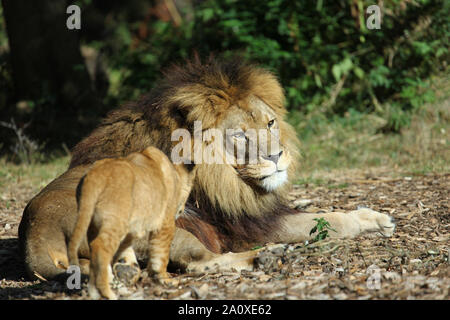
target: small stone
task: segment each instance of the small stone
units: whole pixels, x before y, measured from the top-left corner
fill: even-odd
[[[300,282],[299,282],[295,284],[288,289],[293,290],[298,290],[300,291],[306,288],[307,286],[306,282],[302,281]]]
[[[437,269],[433,271],[433,273],[432,271],[430,275],[433,276],[437,276],[439,273],[440,271],[441,270]]]
[[[347,196],[350,198],[356,198],[362,195],[362,194],[358,192],[356,193],[352,193]]]
[[[294,200],[294,205],[296,209],[300,209],[305,208],[311,204],[312,204],[312,200],[308,199],[299,199],[295,201]]]
[[[400,265],[401,265],[402,261],[402,258],[400,257],[395,257],[391,259],[391,264],[395,266]]]
[[[284,248],[282,247],[278,247],[273,249],[272,248],[271,253],[275,255],[280,256],[284,254]]]
[[[333,298],[337,300],[346,300],[348,298],[347,294],[343,293],[340,293],[333,295]]]
[[[129,296],[131,294],[130,290],[126,287],[124,286],[122,286],[117,289],[119,290],[117,290],[119,295],[124,296]]]
[[[339,258],[332,257],[331,259],[334,264],[338,265],[342,264],[342,260],[338,259]]]
[[[5,224],[4,229],[6,230],[10,230],[11,228],[10,224]]]
[[[243,282],[241,283],[236,286],[236,290],[237,290],[242,294],[244,294],[249,288],[249,286],[245,283]]]
[[[140,290],[139,290],[127,297],[127,300],[144,300],[144,293],[142,289]]]
[[[193,292],[196,298],[200,299],[204,299],[207,296],[209,287],[208,284],[204,283],[204,284],[199,287],[200,288],[194,287],[192,287]]]
[[[259,281],[267,282],[268,281],[273,278],[269,275],[265,274],[264,274],[259,277]]]
[[[188,291],[184,293],[177,297],[180,299],[183,300],[189,298],[191,298],[191,291]]]
[[[344,268],[340,267],[337,268],[336,269],[335,267],[334,272],[340,274],[344,274],[345,271]]]

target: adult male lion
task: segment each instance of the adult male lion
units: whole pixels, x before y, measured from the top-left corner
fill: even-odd
[[[279,129],[279,146],[260,155],[257,164],[234,165],[230,164],[198,164],[197,174],[189,202],[183,215],[177,219],[177,229],[171,249],[170,261],[179,266],[190,269],[203,269],[218,264],[220,268],[234,267],[239,268],[251,266],[255,251],[244,251],[256,245],[271,242],[299,242],[309,238],[309,232],[315,223],[313,218],[324,217],[337,232],[330,235],[337,237],[353,237],[364,232],[378,232],[387,236],[393,233],[395,225],[388,215],[365,209],[344,213],[333,212],[322,214],[298,213],[288,207],[287,196],[298,162],[298,142],[293,128],[284,121],[285,110],[283,91],[275,76],[266,70],[240,62],[226,62],[210,59],[204,63],[196,59],[182,67],[176,66],[169,70],[157,88],[137,102],[128,104],[111,112],[95,130],[74,148],[69,170],[53,181],[29,202],[25,209],[19,229],[19,238],[27,269],[31,276],[38,274],[46,278],[51,278],[63,272],[67,264],[67,243],[77,219],[75,195],[76,186],[91,164],[98,159],[127,155],[153,145],[170,155],[173,147],[179,142],[170,140],[173,130],[184,128],[193,134],[194,121],[200,121],[204,130],[215,128],[226,134],[225,129],[235,129],[237,133],[226,138],[248,143],[245,133],[248,129],[266,130],[268,139],[274,139],[273,130]],[[79,251],[80,259],[89,259],[88,247],[85,240]],[[133,247],[138,255],[144,257],[145,247],[138,244]],[[134,265],[135,257],[125,257],[124,262]]]

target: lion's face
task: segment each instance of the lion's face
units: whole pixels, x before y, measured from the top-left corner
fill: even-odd
[[[229,161],[224,161],[224,165],[231,166],[240,177],[247,182],[260,187],[269,192],[274,190],[286,183],[288,179],[287,170],[291,163],[292,159],[288,151],[283,144],[283,132],[280,127],[280,121],[282,121],[272,108],[260,99],[253,96],[245,100],[239,102],[235,105],[231,106],[223,120],[219,125],[219,129],[222,133],[224,138],[223,140],[225,156]]]

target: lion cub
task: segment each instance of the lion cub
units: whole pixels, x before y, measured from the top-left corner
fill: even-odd
[[[99,293],[106,298],[115,299],[117,295],[109,288],[113,277],[111,267],[114,256],[120,256],[121,252],[131,248],[134,239],[149,236],[149,254],[148,271],[164,283],[171,283],[166,270],[169,258],[169,251],[175,230],[175,217],[184,207],[193,183],[194,170],[189,171],[183,164],[173,165],[164,153],[156,148],[150,147],[139,153],[133,153],[123,158],[97,160],[90,170],[81,180],[77,190],[78,210],[78,220],[69,243],[68,253],[70,265],[79,265],[78,250],[83,239],[87,234],[90,248],[90,278],[88,286],[89,295],[94,298],[99,298]]]

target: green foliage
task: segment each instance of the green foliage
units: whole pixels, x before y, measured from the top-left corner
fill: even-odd
[[[135,99],[139,96],[150,91],[155,85],[157,81],[161,76],[161,71],[172,63],[189,57],[189,25],[184,28],[175,28],[169,22],[157,21],[152,23],[150,27],[153,33],[150,39],[139,41],[137,46],[131,49],[133,41],[133,33],[137,27],[124,24],[119,25],[115,30],[114,37],[103,44],[108,52],[108,44],[113,42],[116,47],[109,59],[112,78],[112,85],[110,95],[120,102]]]
[[[313,220],[317,222],[317,223],[310,231],[309,235],[311,235],[317,232],[317,234],[313,240],[314,241],[318,241],[326,239],[328,236],[328,230],[332,231],[337,232],[335,229],[331,228],[331,227],[330,223],[323,218],[314,218]]]
[[[432,93],[427,88],[425,80],[431,72],[445,69],[449,54],[449,2],[440,0],[424,0],[413,2],[396,0],[384,2],[381,30],[368,30],[365,25],[364,10],[373,2],[357,0],[359,17],[352,15],[352,1],[302,1],[274,0],[262,1],[208,0],[199,3],[194,9],[193,18],[177,28],[170,23],[158,21],[148,23],[152,33],[148,40],[140,43],[135,49],[130,49],[131,36],[135,30],[127,25],[120,25],[116,31],[117,38],[122,45],[120,53],[113,58],[113,67],[124,71],[120,91],[116,93],[119,100],[132,98],[151,88],[159,77],[159,70],[174,61],[188,58],[195,51],[207,56],[210,52],[222,53],[227,58],[238,52],[245,58],[259,63],[273,71],[278,75],[286,92],[288,109],[304,113],[319,112],[329,116],[333,114],[341,115],[351,109],[362,112],[378,111],[389,121],[384,130],[395,131],[408,124],[408,111],[417,108],[425,102],[433,100]],[[389,110],[375,109],[388,101],[392,102]]]
[[[318,134],[322,124],[328,121],[345,121],[358,118],[358,114],[372,114],[385,120],[382,128],[383,132],[397,132],[411,123],[411,113],[435,98],[427,80],[434,72],[447,72],[449,58],[450,20],[450,2],[443,0],[389,0],[383,2],[381,29],[369,31],[365,24],[368,17],[365,11],[374,2],[367,0],[308,1],[274,0],[220,0],[188,1],[187,11],[180,10],[182,21],[180,25],[165,21],[147,13],[152,3],[142,0],[96,2],[89,0],[77,0],[83,12],[83,26],[80,34],[83,44],[93,47],[99,51],[107,66],[110,85],[105,103],[110,109],[148,92],[161,77],[161,72],[173,62],[181,62],[197,52],[203,57],[212,53],[221,54],[226,58],[233,57],[236,53],[273,71],[278,77],[285,91],[290,112],[289,121],[294,124],[303,136]],[[14,95],[5,28],[0,6],[0,109],[2,113],[14,116],[17,101]],[[55,104],[53,96],[44,89],[42,100],[31,101],[32,114]],[[92,110],[92,115],[104,116],[104,110]],[[308,117],[308,124],[300,121]]]

